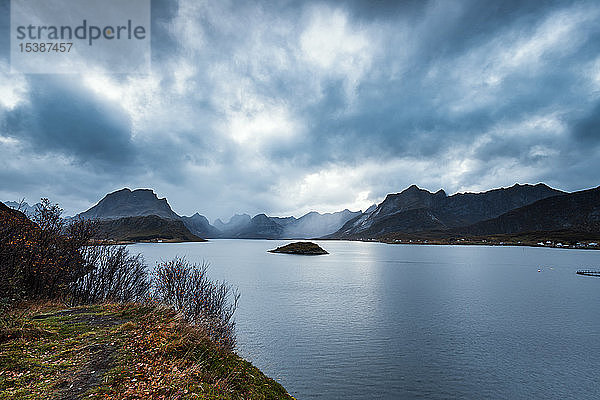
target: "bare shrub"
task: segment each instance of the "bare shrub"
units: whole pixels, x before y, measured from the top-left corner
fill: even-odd
[[[57,236],[61,234],[65,223],[61,216],[63,211],[58,204],[52,204],[48,198],[42,198],[39,204],[36,205],[34,214],[30,219],[35,223],[45,232],[49,235],[53,234]]]
[[[157,264],[154,274],[154,296],[158,302],[172,307],[192,323],[201,326],[211,338],[222,346],[231,349],[235,347],[235,322],[233,317],[238,304],[239,294],[236,288],[224,282],[210,280],[207,276],[208,265],[205,261],[201,264],[190,263],[183,257],[176,257],[175,259]]]
[[[72,302],[76,304],[84,304],[107,302],[142,302],[148,298],[150,285],[145,263],[141,254],[131,255],[125,246],[110,246],[96,245],[83,247],[79,250],[89,266],[89,272],[81,277],[72,284],[71,289]]]
[[[12,299],[36,299],[61,297],[67,290],[69,285],[88,271],[88,266],[78,250],[92,237],[93,226],[87,221],[74,221],[67,223],[60,217],[62,210],[47,199],[43,199],[37,207],[32,221],[23,214],[4,206],[0,207],[0,274],[3,278],[0,287],[1,292],[0,297]]]

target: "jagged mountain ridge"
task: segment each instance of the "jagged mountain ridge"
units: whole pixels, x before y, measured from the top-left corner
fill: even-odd
[[[354,217],[361,214],[361,212],[353,212],[346,209],[338,212],[322,214],[314,211],[308,213],[299,218],[292,217],[270,217],[264,214],[259,214],[252,218],[244,214],[244,217],[237,215],[231,218],[236,218],[235,225],[235,229],[231,229],[224,231],[221,237],[228,238],[269,239],[288,239],[311,238],[319,237],[334,232],[342,226],[345,222]],[[225,227],[229,226],[218,220],[219,224],[214,225]],[[230,220],[229,224],[233,224]]]
[[[86,211],[79,214],[81,218],[98,220],[98,237],[104,239],[134,241],[147,240],[202,241],[200,233],[205,233],[204,231],[194,232],[185,224],[185,220],[173,211],[165,198],[158,198],[152,189],[140,189],[132,190],[125,188],[108,194],[95,205]],[[192,216],[187,220],[193,228],[201,226],[201,220]]]
[[[516,185],[479,193],[460,193],[449,196],[442,190],[433,193],[413,185],[399,193],[389,194],[380,204],[369,207],[364,213],[345,210],[336,213],[322,214],[310,212],[299,218],[291,217],[271,217],[261,213],[251,218],[248,214],[236,214],[226,223],[216,219],[214,226],[203,216],[197,213],[189,217],[177,215],[171,208],[166,199],[160,199],[150,189],[123,189],[109,194],[93,207],[80,215],[84,217],[106,220],[155,215],[159,218],[181,222],[191,235],[208,238],[294,239],[322,237],[340,239],[370,239],[396,232],[407,233],[430,232],[459,232],[461,228],[470,227],[475,232],[479,229],[484,232],[483,222],[494,219],[542,200],[566,194],[541,183],[534,185]],[[504,229],[511,232],[522,228],[507,229],[500,221],[488,222],[486,226],[500,226],[496,231]],[[522,227],[536,227],[531,222],[523,222]],[[547,226],[551,225],[552,215],[547,215]],[[569,226],[572,214],[563,225]],[[537,219],[543,220],[541,210]],[[529,218],[527,213],[518,218]],[[597,225],[587,223],[593,228]],[[118,224],[122,229],[122,221]]]
[[[392,232],[400,232],[409,233],[433,230],[445,230],[457,227],[470,225],[474,223],[496,217],[513,209],[524,206],[545,198],[565,193],[542,184],[532,185],[522,185],[516,184],[511,187],[496,189],[479,193],[459,193],[448,197],[443,190],[433,193],[413,185],[399,193],[389,195],[372,212],[363,214],[349,221],[337,232],[326,237],[339,239],[348,238],[374,238]]]
[[[514,209],[495,218],[480,222],[458,230],[459,233],[473,235],[511,234],[525,232],[550,231],[566,230],[580,232],[600,232],[600,187],[556,196],[543,199],[522,207]]]
[[[220,230],[210,224],[207,218],[199,213],[196,213],[189,217],[187,216],[182,216],[181,220],[188,229],[194,234],[200,237],[207,238],[217,238],[222,234]]]
[[[251,219],[249,223],[241,227],[238,232],[233,233],[231,237],[234,238],[257,239],[273,239],[280,238],[283,232],[284,228],[272,218],[271,218],[264,214],[259,214]]]
[[[140,189],[132,190],[125,188],[108,194],[95,205],[88,210],[78,215],[83,218],[103,221],[114,220],[119,220],[123,218],[156,216],[163,219],[182,222],[192,235],[207,238],[298,238],[322,236],[336,231],[349,219],[361,213],[345,210],[337,213],[321,214],[314,212],[309,213],[299,218],[292,217],[270,217],[264,214],[259,214],[252,218],[246,214],[235,214],[228,223],[224,223],[220,220],[216,220],[214,226],[210,224],[207,218],[197,213],[191,216],[180,216],[172,210],[166,199],[160,199],[151,189]],[[123,223],[111,224],[104,223],[103,226],[118,226],[120,230],[119,237],[125,237]],[[128,232],[129,236],[138,235],[140,224],[136,219],[135,232]],[[116,230],[106,228],[107,232],[116,232]]]

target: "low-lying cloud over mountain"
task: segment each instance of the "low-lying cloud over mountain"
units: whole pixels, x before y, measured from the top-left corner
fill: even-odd
[[[442,190],[433,193],[413,185],[398,193],[390,194],[379,204],[374,204],[363,212],[345,210],[333,213],[310,212],[299,218],[270,216],[261,213],[251,217],[247,214],[236,214],[225,224],[218,218],[212,226],[206,217],[197,212],[191,216],[180,216],[173,211],[165,198],[160,199],[151,189],[123,189],[108,194],[90,209],[77,215],[78,218],[92,219],[98,222],[99,238],[117,240],[152,240],[197,241],[205,238],[266,239],[301,239],[314,238],[397,241],[401,238],[453,240],[457,237],[468,237],[494,235],[519,235],[529,243],[550,234],[571,241],[594,238],[600,234],[600,187],[590,190],[567,193],[540,183],[535,185],[524,184],[477,193],[462,193],[449,196]],[[14,202],[6,202],[14,208],[20,205]]]
[[[106,193],[125,187],[152,187],[159,193],[169,193],[169,201],[180,213],[191,215],[200,209],[210,220],[229,217],[240,209],[252,214],[301,216],[312,210],[327,212],[364,209],[383,200],[386,194],[414,183],[434,193],[443,186],[447,192],[480,191],[521,182],[542,182],[571,191],[597,186],[600,167],[599,111],[600,107],[600,4],[596,1],[550,1],[538,0],[487,2],[471,0],[447,1],[284,1],[152,1],[152,72],[147,75],[114,75],[92,65],[86,75],[29,75],[9,72],[9,0],[0,0],[0,105],[0,107],[0,198],[36,200],[43,196],[60,203],[69,215],[88,208]]]
[[[76,216],[86,219],[98,220],[102,222],[102,230],[109,233],[118,233],[120,239],[125,238],[124,231],[128,234],[126,238],[148,236],[145,232],[150,230],[147,225],[151,226],[154,231],[160,228],[159,222],[169,229],[181,232],[184,225],[192,234],[204,238],[302,238],[319,237],[335,232],[350,219],[362,213],[345,210],[339,212],[322,214],[315,212],[311,212],[297,219],[293,217],[270,217],[260,213],[253,218],[246,214],[235,215],[225,224],[219,220],[215,221],[215,226],[211,225],[206,217],[197,212],[191,216],[180,216],[172,210],[166,198],[160,198],[150,189],[138,189],[132,190],[125,188],[105,195],[96,205]],[[181,227],[174,227],[173,221],[182,223]],[[131,226],[135,233],[127,232],[127,226]],[[152,219],[144,217],[157,217]],[[178,237],[185,236],[180,233]]]

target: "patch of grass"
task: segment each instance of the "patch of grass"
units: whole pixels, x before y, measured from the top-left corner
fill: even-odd
[[[282,386],[265,376],[255,367],[232,352],[218,346],[202,331],[186,322],[171,310],[161,307],[134,305],[116,305],[109,304],[61,310],[56,307],[36,309],[21,316],[22,331],[0,343],[0,399],[74,399],[83,397],[95,399],[291,399]],[[25,331],[39,334],[24,334]]]

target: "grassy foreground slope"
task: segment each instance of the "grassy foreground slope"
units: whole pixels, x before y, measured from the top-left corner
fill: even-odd
[[[232,352],[219,348],[199,329],[189,325],[174,312],[166,308],[135,305],[112,305],[111,304],[63,309],[57,306],[29,307],[9,329],[4,329],[0,338],[0,399],[227,399],[293,399],[280,384],[267,377],[255,367]]]

